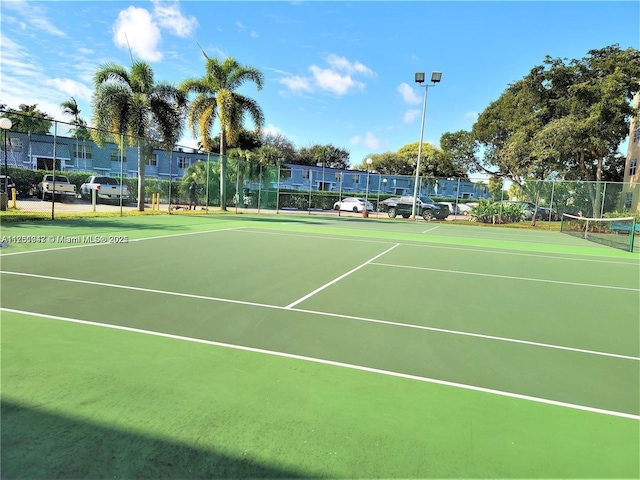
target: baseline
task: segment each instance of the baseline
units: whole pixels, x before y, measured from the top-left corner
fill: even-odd
[[[154,336],[214,346],[299,360],[383,375],[445,386],[495,395],[588,412],[636,420],[640,420],[640,415],[637,415],[564,402],[521,394],[454,382],[390,371],[312,357],[226,343],[140,329],[51,315],[5,308],[0,308],[1,311],[24,315],[28,315],[46,319],[86,325]]]

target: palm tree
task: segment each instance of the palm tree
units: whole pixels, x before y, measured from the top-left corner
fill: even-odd
[[[87,128],[86,121],[80,117],[80,109],[74,97],[70,97],[69,100],[65,101],[60,104],[63,114],[72,117],[71,123],[74,127],[72,136],[76,139],[76,156],[78,151],[78,140],[82,140],[83,148],[83,159],[85,159],[84,166],[86,170],[85,146],[84,141],[90,139],[90,134]]]
[[[206,60],[205,73],[204,77],[187,79],[178,86],[184,93],[195,93],[196,97],[191,103],[188,113],[188,124],[194,136],[199,137],[204,148],[211,151],[213,147],[211,132],[215,120],[219,120],[220,128],[220,193],[221,209],[226,211],[226,187],[224,179],[226,178],[226,147],[235,143],[242,129],[244,117],[247,112],[258,129],[264,125],[264,116],[262,110],[255,100],[235,92],[246,80],[252,81],[256,84],[258,91],[262,89],[263,81],[263,74],[254,67],[241,65],[233,58],[227,58],[223,61],[210,57],[203,51]]]
[[[124,135],[129,139],[128,145],[138,145],[138,210],[144,211],[144,170],[146,157],[141,151],[150,152],[156,141],[165,151],[171,151],[182,133],[187,103],[186,95],[171,84],[164,82],[155,83],[153,76],[153,70],[146,62],[135,60],[129,73],[124,66],[114,63],[105,63],[94,75],[95,92],[92,100],[94,125],[98,128],[92,131],[93,138],[99,145],[103,145],[107,139],[113,139],[124,149],[121,139]]]

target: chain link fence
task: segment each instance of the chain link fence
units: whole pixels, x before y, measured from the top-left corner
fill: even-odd
[[[483,201],[501,205],[511,202],[526,202],[536,207],[540,220],[557,220],[564,213],[597,218],[637,210],[640,185],[610,182],[560,181],[527,181],[522,187],[507,185],[491,188],[486,178],[443,178],[419,177],[417,190],[414,176],[387,175],[371,171],[341,170],[321,166],[268,166],[244,158],[222,157],[218,154],[178,145],[168,152],[149,139],[112,136],[100,147],[92,139],[89,127],[82,136],[74,125],[53,120],[52,134],[35,134],[14,129],[2,131],[0,188],[4,194],[0,200],[0,214],[44,218],[87,212],[97,212],[121,215],[130,210],[157,210],[177,214],[225,208],[231,211],[320,212],[342,214],[336,207],[345,197],[355,197],[371,202],[375,215],[385,215],[377,210],[380,202],[388,198],[418,194],[449,204],[451,212],[457,212],[463,205],[475,205]],[[115,179],[115,185],[105,184],[105,178]]]

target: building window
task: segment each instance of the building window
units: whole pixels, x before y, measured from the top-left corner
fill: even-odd
[[[629,176],[633,176],[636,174],[637,170],[637,159],[631,159],[630,163],[629,172]]]
[[[110,158],[111,162],[119,162],[120,160],[120,153],[118,149],[110,149]]]
[[[637,126],[634,131],[633,140],[635,142],[640,142],[640,126]]]
[[[302,173],[302,178],[306,180],[307,179],[309,179],[310,173],[311,172],[307,169],[304,169]]]
[[[152,154],[148,161],[147,166],[157,167],[158,163],[158,154],[154,154],[156,153]]]
[[[342,174],[340,172],[336,172],[338,173],[335,173],[335,177],[334,177],[336,182],[340,183],[342,180]]]
[[[632,205],[632,199],[633,193],[631,192],[626,192],[625,199],[624,208],[627,210],[631,209]]]
[[[82,143],[74,144],[73,156],[76,158],[87,159],[92,159],[92,145],[85,145]]]
[[[355,186],[355,184],[359,184],[360,176],[361,175],[353,174],[352,177],[352,182]]]
[[[178,168],[185,169],[183,168],[188,168],[190,165],[190,160],[188,157],[182,156],[178,156],[177,159]]]

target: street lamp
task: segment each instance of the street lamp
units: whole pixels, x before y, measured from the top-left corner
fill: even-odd
[[[366,161],[367,167],[367,174],[366,189],[365,204],[364,208],[366,211],[368,200],[369,178],[370,167],[372,163],[372,159],[367,157]]]
[[[5,180],[3,186],[3,193],[8,193],[8,163],[7,158],[8,154],[7,145],[7,132],[12,126],[12,122],[9,118],[3,117],[5,118],[0,118],[0,127],[4,132],[4,166]]]
[[[415,214],[418,191],[419,175],[423,137],[426,109],[428,88],[441,81],[442,73],[433,71],[431,78],[431,84],[422,85],[425,81],[425,76],[424,72],[415,73],[415,82],[420,84],[419,86],[424,86],[425,88],[421,126],[420,133],[420,140],[418,150],[418,156],[417,160],[415,180],[411,219],[415,221]]]

